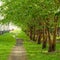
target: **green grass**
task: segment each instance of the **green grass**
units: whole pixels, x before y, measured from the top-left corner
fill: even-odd
[[[8,60],[9,55],[11,51],[11,50],[13,47],[15,43],[15,40],[10,33],[5,33],[7,34],[0,35],[0,60]]]
[[[57,36],[56,39],[59,40],[60,40],[60,36]]]
[[[27,51],[28,60],[60,60],[60,52],[54,52],[56,53],[52,52],[54,53],[48,53],[47,50],[43,49],[45,50],[41,49],[42,47],[42,45],[39,45],[35,43],[31,42],[26,42],[24,45]],[[58,49],[56,50],[60,50],[60,44],[57,44],[56,48]],[[46,49],[47,49],[47,48],[46,47]]]
[[[25,47],[27,53],[26,54],[27,54],[27,58],[28,58],[28,60],[60,60],[60,44],[58,42],[56,46],[56,51],[58,51],[58,52],[52,52],[52,53],[49,53],[47,51],[48,50],[48,47],[45,49],[44,50],[42,49],[42,45],[40,45],[35,43],[36,42],[30,41],[29,37],[23,31],[18,31],[18,33],[16,31],[12,32],[12,35],[15,35],[16,38],[20,38],[24,40],[24,47]],[[5,44],[5,49],[7,47],[8,49],[6,49],[6,52],[3,50],[2,51],[4,51],[5,55],[3,55],[4,57],[6,59],[6,57],[5,56],[8,56],[8,54],[10,50],[12,45],[13,45],[13,43],[12,44],[10,43],[10,46],[9,43],[7,43],[9,46],[6,46],[6,44]],[[1,59],[1,60],[4,60],[4,59]],[[10,41],[10,40],[9,40]],[[13,42],[14,42],[14,41]],[[9,48],[10,47],[10,48]],[[1,56],[2,57],[2,56]]]
[[[14,32],[3,34],[4,35],[0,35],[0,60],[8,60],[9,55],[11,51],[11,50],[15,44],[16,43],[15,39],[16,38],[20,38],[20,39],[24,40],[24,46],[26,50],[27,54],[26,52],[28,60],[60,60],[60,44],[58,43],[57,42],[56,49],[57,52],[48,53],[47,49],[48,51],[48,45],[47,48],[43,50],[42,47],[42,43],[41,45],[39,44],[34,43],[36,42],[30,41],[30,40],[28,36],[22,31],[12,31]],[[13,39],[13,35],[15,35],[15,38],[14,37]]]
[[[24,41],[24,47],[26,48],[28,60],[60,60],[60,44],[58,43],[57,42],[56,49],[57,52],[48,53],[48,50],[47,52],[48,48],[47,46],[47,48],[43,50],[42,47],[42,45],[36,44],[36,43],[32,41],[28,41],[30,40],[28,36],[23,32],[22,32],[16,37],[22,38]]]

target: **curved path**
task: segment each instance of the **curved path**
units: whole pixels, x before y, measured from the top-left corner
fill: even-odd
[[[23,41],[21,39],[17,39],[16,42],[16,46],[13,47],[15,48],[13,48],[8,60],[27,60],[26,56],[26,52],[23,46]]]

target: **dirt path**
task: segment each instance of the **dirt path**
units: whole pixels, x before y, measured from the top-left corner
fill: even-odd
[[[15,45],[10,55],[8,60],[27,60],[26,56],[26,52],[23,46],[23,41],[21,39],[17,39],[16,46]]]

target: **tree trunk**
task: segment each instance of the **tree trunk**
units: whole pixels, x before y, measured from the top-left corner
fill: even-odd
[[[35,25],[33,29],[34,30],[33,33],[33,41],[37,41],[35,39]]]
[[[56,48],[56,41],[57,29],[57,24],[58,16],[55,16],[54,19],[54,24],[55,22],[54,29],[53,35],[53,39],[52,48],[54,52]]]
[[[33,27],[30,27],[30,38],[32,41],[32,34],[33,30],[32,32]]]
[[[46,18],[46,25],[48,36],[49,47],[48,48],[48,52],[52,52],[52,42],[50,34],[50,29],[49,31],[50,27],[49,28],[50,24],[49,22],[50,22],[49,18],[50,17]]]
[[[49,28],[47,30],[48,34],[48,38],[49,44],[48,52],[52,52],[52,43],[50,35]]]
[[[41,42],[41,31],[39,29],[38,34],[38,42],[36,43],[40,44]]]
[[[53,34],[53,41],[52,46],[52,50],[55,51],[56,43],[56,29]]]
[[[43,40],[42,49],[46,48],[46,43],[47,41],[45,37],[45,31],[46,33],[45,28],[44,26],[43,29]]]

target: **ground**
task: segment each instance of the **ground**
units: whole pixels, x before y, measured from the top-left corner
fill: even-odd
[[[17,42],[12,51],[10,55],[8,60],[27,60],[26,53],[26,52],[23,46],[23,41],[20,39],[15,40],[17,41]]]
[[[10,33],[5,33],[7,34],[0,35],[0,60],[7,60],[12,48],[14,47],[16,41],[12,36]]]
[[[19,34],[16,34],[15,38],[11,37],[16,33],[8,33],[1,36],[0,37],[0,60],[8,60],[9,56],[11,56],[12,51],[14,53],[18,53],[20,55],[21,50],[20,52],[21,48],[22,49],[21,45],[22,43],[18,42],[16,42],[16,38],[18,38],[22,40],[23,42],[23,46],[24,46],[23,49],[24,47],[26,52],[27,58],[27,60],[60,60],[60,43],[57,43],[56,48],[56,52],[49,53],[47,52],[48,48],[48,44],[46,49],[42,49],[42,45],[40,44],[38,44],[30,40],[28,36],[22,31],[21,30]],[[17,46],[16,44],[17,43]],[[20,45],[20,46],[19,47],[19,45]],[[16,47],[17,47],[17,48],[16,49]],[[17,50],[19,51],[16,51]],[[24,51],[24,53],[25,53],[25,52]]]

